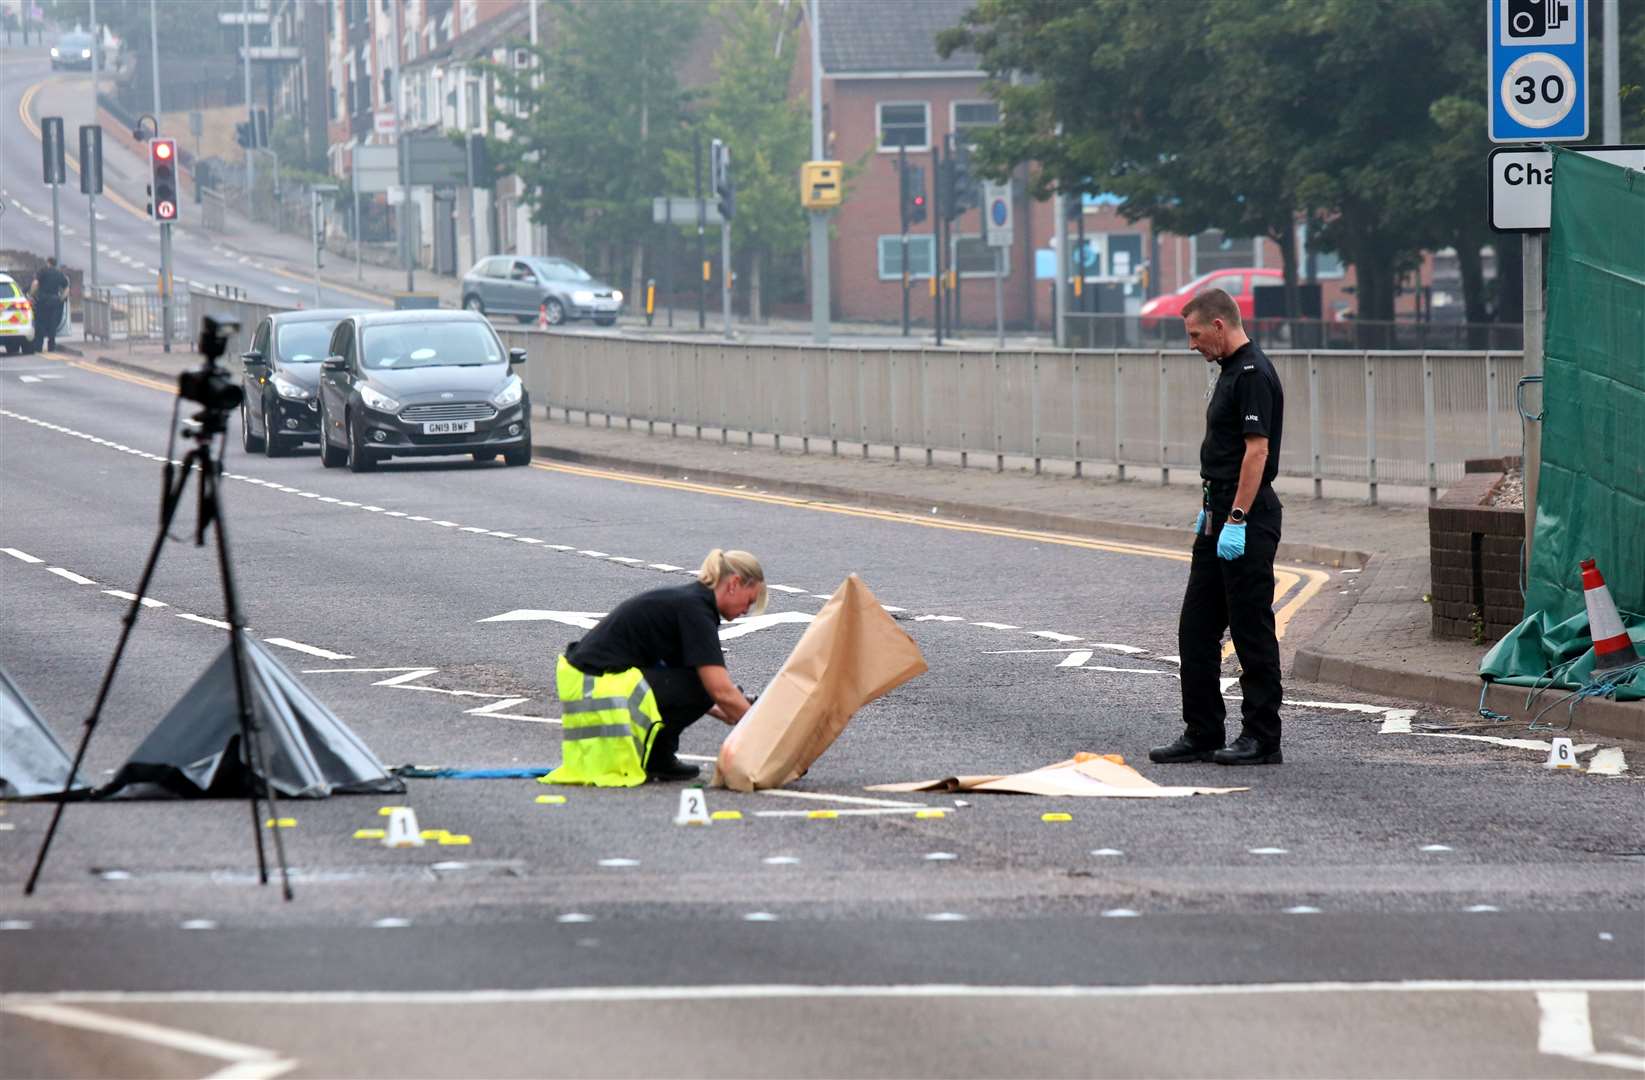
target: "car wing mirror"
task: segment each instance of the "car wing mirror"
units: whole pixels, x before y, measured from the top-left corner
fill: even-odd
[[[260,364],[264,362],[264,358],[261,352],[256,350],[249,350],[241,354],[242,360],[248,364]]]
[[[327,371],[339,372],[347,370],[347,362],[341,355],[332,355],[325,358],[322,362],[322,370]]]
[[[528,353],[526,349],[515,347],[509,349],[509,361],[511,365],[525,363],[528,358]]]

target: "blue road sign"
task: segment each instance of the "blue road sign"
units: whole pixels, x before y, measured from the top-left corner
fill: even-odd
[[[1488,22],[1489,86],[1488,92],[1489,138],[1497,143],[1580,141],[1589,135],[1586,51],[1587,43],[1587,0],[1487,0]]]

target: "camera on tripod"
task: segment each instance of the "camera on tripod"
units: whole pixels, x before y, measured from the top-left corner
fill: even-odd
[[[226,351],[229,341],[239,332],[240,324],[234,320],[203,315],[198,347],[205,360],[201,367],[181,372],[178,383],[180,396],[204,407],[195,417],[206,435],[225,430],[227,415],[243,403],[243,388],[217,363]]]

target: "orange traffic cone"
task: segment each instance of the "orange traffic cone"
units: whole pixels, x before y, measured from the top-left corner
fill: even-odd
[[[537,322],[537,328],[542,329],[548,329],[549,325],[545,302],[540,305],[539,316]]]
[[[1640,658],[1622,622],[1606,585],[1593,559],[1586,559],[1580,563],[1591,637],[1596,655],[1595,670],[1623,667],[1639,662]]]

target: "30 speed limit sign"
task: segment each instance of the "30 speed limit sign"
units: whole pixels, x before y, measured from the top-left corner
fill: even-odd
[[[1588,136],[1588,101],[1586,69],[1587,0],[1488,0],[1488,47],[1490,58],[1489,137],[1499,143],[1581,140]]]

